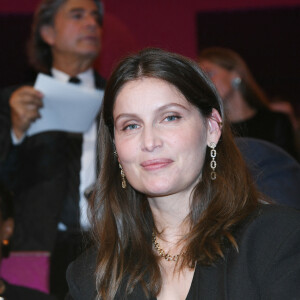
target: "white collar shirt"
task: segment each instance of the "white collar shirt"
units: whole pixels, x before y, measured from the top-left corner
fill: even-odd
[[[80,184],[80,204],[80,225],[83,230],[87,230],[90,226],[87,215],[87,209],[88,207],[87,200],[84,195],[85,190],[95,183],[96,179],[96,147],[97,125],[96,120],[91,126],[89,130],[83,134],[82,154],[81,159]],[[80,79],[80,83],[79,85],[85,88],[89,88],[96,89],[94,71],[90,69],[82,73],[76,75],[76,77]],[[71,77],[67,74],[54,68],[52,68],[51,72],[53,77],[58,80],[64,82],[68,82]],[[65,230],[67,229],[65,225],[59,222],[58,230]]]

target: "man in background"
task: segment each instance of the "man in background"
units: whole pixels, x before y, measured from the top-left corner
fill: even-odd
[[[98,116],[87,132],[82,135],[55,131],[44,132],[28,137],[26,133],[31,124],[41,117],[39,111],[43,104],[43,92],[37,90],[31,86],[27,85],[16,88],[9,88],[1,91],[0,99],[1,103],[0,138],[2,145],[0,149],[1,176],[14,178],[15,206],[16,211],[15,220],[16,227],[13,244],[14,250],[31,251],[47,251],[51,253],[51,290],[63,300],[66,285],[62,284],[66,267],[79,253],[82,243],[82,229],[87,229],[88,223],[86,216],[87,201],[84,196],[84,191],[96,181],[96,136]],[[101,46],[102,21],[103,15],[101,3],[96,0],[43,0],[35,13],[32,34],[29,46],[30,61],[37,71],[45,73],[62,82],[71,82],[85,88],[104,89],[104,80],[92,69],[92,65],[100,50]]]

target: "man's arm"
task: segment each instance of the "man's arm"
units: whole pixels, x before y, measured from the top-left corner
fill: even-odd
[[[30,125],[33,122],[40,117],[39,110],[42,106],[42,93],[29,86],[24,86],[20,87],[12,87],[4,89],[0,91],[0,146],[0,162],[4,161],[7,157],[13,143],[12,136],[13,136],[17,139],[22,139]]]

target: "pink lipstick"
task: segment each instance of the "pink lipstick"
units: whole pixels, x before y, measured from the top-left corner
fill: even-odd
[[[140,164],[145,170],[149,171],[156,170],[167,167],[168,166],[172,163],[173,163],[173,160],[169,159],[152,159],[154,160],[149,160],[145,161]]]

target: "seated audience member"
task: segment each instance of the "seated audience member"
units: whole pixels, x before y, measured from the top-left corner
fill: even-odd
[[[243,59],[236,53],[229,49],[217,47],[213,47],[202,50],[198,57],[198,61],[201,67],[211,79],[215,85],[224,103],[225,110],[232,125],[233,131],[237,136],[259,138],[276,144],[284,149],[295,157],[297,156],[292,125],[287,115],[279,112],[272,111],[269,107],[269,102],[266,96],[253,77],[248,67]]]
[[[16,88],[7,88],[1,92],[1,110],[0,119],[1,135],[0,140],[4,141],[0,149],[0,155],[2,166],[1,176],[15,173],[16,182],[15,186],[16,228],[13,244],[14,250],[31,251],[46,251],[51,252],[51,289],[55,291],[65,284],[61,293],[67,291],[65,272],[68,265],[81,251],[82,237],[82,230],[89,226],[86,215],[87,201],[84,196],[85,189],[96,181],[96,138],[99,115],[95,120],[91,120],[92,126],[83,134],[76,134],[60,131],[47,131],[27,137],[26,133],[31,124],[40,117],[39,109],[43,106],[43,93],[30,86],[23,86]],[[101,47],[102,17],[102,9],[101,2],[97,0],[42,0],[35,13],[30,44],[30,60],[38,72],[43,72],[64,83],[72,82],[83,88],[104,90],[105,81],[93,69],[93,63],[98,55]]]
[[[262,195],[258,192],[239,151],[236,146],[223,110],[222,102],[213,85],[196,63],[181,56],[156,49],[146,49],[121,61],[109,79],[105,93],[99,130],[100,164],[100,173],[91,202],[91,223],[95,245],[70,265],[67,274],[69,289],[68,299],[80,300],[101,299],[105,300],[120,299],[179,299],[213,299],[248,300],[269,299],[276,300],[300,298],[300,213],[293,209],[267,204]]]
[[[13,202],[12,197],[9,191],[0,183],[0,237],[2,248],[0,246],[0,265],[3,254],[3,251],[8,245],[11,237],[13,233],[14,224],[13,215]],[[13,285],[0,278],[0,299],[15,300],[41,300],[45,299],[54,300],[55,298],[51,296],[35,290],[20,286]]]
[[[300,164],[283,149],[269,142],[252,138],[236,138],[235,140],[238,147],[247,163],[248,166],[259,190],[276,203],[300,209]]]
[[[293,125],[294,130],[296,131],[300,129],[300,122],[299,118],[297,118],[295,111],[291,103],[285,100],[280,97],[273,97],[271,100],[270,104],[270,108],[274,111],[282,112],[288,115],[292,125]]]
[[[295,141],[298,157],[298,161],[300,161],[300,119],[297,115],[295,110],[291,103],[285,100],[280,97],[275,97],[271,99],[270,108],[274,111],[282,112],[288,115],[294,130],[295,137]]]

